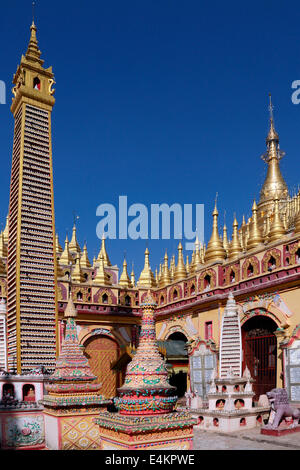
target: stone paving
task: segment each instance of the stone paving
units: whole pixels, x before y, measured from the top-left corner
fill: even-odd
[[[300,432],[278,437],[265,435],[260,434],[260,428],[245,430],[238,433],[231,433],[227,434],[220,432],[205,431],[198,426],[194,426],[194,450],[282,450],[300,450]]]

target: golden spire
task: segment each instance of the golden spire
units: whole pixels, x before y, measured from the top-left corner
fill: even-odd
[[[198,265],[202,264],[201,263],[200,249],[200,245],[199,241],[198,236],[196,236],[195,245],[195,249],[194,266],[194,270],[197,270]]]
[[[207,246],[204,259],[205,263],[225,259],[226,255],[226,251],[225,250],[221,239],[220,238],[218,230],[218,212],[216,202],[213,213],[213,225],[212,234]]]
[[[85,281],[85,279],[81,269],[80,259],[80,255],[78,252],[76,255],[76,261],[75,265],[71,274],[71,278],[73,282],[78,282],[80,283]]]
[[[223,245],[226,251],[226,252],[228,256],[229,244],[227,233],[227,228],[225,223],[224,222],[223,231]]]
[[[141,273],[139,278],[138,285],[141,287],[154,287],[155,285],[155,279],[149,263],[149,252],[148,248],[146,248],[145,253],[145,261],[144,268]]]
[[[183,251],[182,243],[180,242],[179,241],[178,250],[178,261],[177,265],[175,269],[174,280],[178,280],[186,278],[187,273],[186,270],[184,262],[183,255],[182,251]]]
[[[102,254],[105,266],[111,266],[111,262],[110,261],[106,250],[105,241],[105,236],[103,233],[101,247],[97,260],[98,262],[100,259],[101,254]]]
[[[4,237],[4,241],[7,246],[8,242],[9,228],[9,217],[7,214],[6,220],[6,224],[5,228],[3,232]]]
[[[190,268],[190,272],[191,274],[195,272],[195,251],[193,250],[191,258]]]
[[[70,265],[70,263],[74,263],[74,261],[71,254],[69,250],[69,243],[67,235],[66,237],[64,251],[63,251],[59,260],[59,263],[65,265]]]
[[[80,262],[81,262],[81,267],[86,269],[91,267],[91,264],[88,257],[87,248],[86,244],[85,242],[83,249],[83,251]]]
[[[273,108],[270,94],[270,101],[269,107],[270,115],[270,129],[266,140],[267,152],[261,157],[268,165],[267,175],[260,193],[260,200],[258,206],[259,210],[263,209],[263,212],[266,213],[266,209],[273,205],[273,201],[275,198],[275,194],[277,193],[279,200],[287,199],[288,195],[288,189],[280,170],[279,162],[284,155],[279,146],[279,137],[275,129],[273,114]]]
[[[59,242],[59,238],[57,233],[56,235],[56,254],[59,254],[63,252],[63,250]]]
[[[107,285],[109,284],[108,280],[107,275],[105,272],[104,265],[104,259],[102,253],[100,253],[99,258],[99,266],[98,266],[96,275],[92,282],[103,285]]]
[[[123,264],[123,271],[120,278],[119,283],[120,286],[127,288],[131,287],[131,282],[130,278],[128,274],[127,268],[127,264],[126,259],[124,259]]]
[[[238,232],[238,223],[235,216],[233,224],[233,229],[232,240],[229,247],[228,255],[229,259],[231,259],[237,256],[242,252],[242,248],[240,242]]]
[[[263,238],[260,227],[259,227],[257,219],[257,205],[255,199],[252,208],[252,221],[250,222],[249,231],[249,236],[247,242],[247,250],[253,249],[254,248],[258,245],[262,243],[263,243]]]
[[[7,256],[7,247],[4,240],[4,232],[1,232],[0,235],[0,257],[2,258],[6,258]]]
[[[169,284],[171,283],[171,278],[168,265],[168,256],[166,251],[164,258],[164,263],[162,269],[162,274],[160,280],[159,287],[164,287]]]
[[[190,256],[186,255],[186,271],[188,275],[190,272],[190,270],[189,257]]]
[[[38,62],[41,66],[44,62],[44,61],[40,59],[41,53],[38,46],[37,35],[36,36],[37,29],[33,20],[30,28],[31,32],[30,39],[27,51],[25,55],[25,58],[29,61],[34,62]]]
[[[136,283],[135,281],[135,277],[134,268],[132,264],[131,279],[131,287],[134,288]]]
[[[74,224],[73,228],[71,242],[70,240],[69,246],[69,250],[72,252],[81,253],[81,250],[77,240],[76,233],[76,225]]]
[[[173,282],[174,278],[176,265],[175,262],[175,255],[173,254],[171,258],[170,267],[170,273],[171,279]]]
[[[269,243],[284,237],[285,235],[285,231],[284,226],[279,214],[279,199],[278,194],[276,194],[275,199],[275,204],[273,221],[272,222],[268,236],[268,241]]]

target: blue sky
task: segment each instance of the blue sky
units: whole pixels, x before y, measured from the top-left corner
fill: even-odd
[[[56,100],[52,120],[56,227],[62,246],[67,232],[71,235],[74,212],[80,216],[77,225],[78,238],[81,245],[86,239],[90,259],[99,252],[100,242],[96,235],[96,207],[103,202],[117,205],[119,195],[128,195],[128,204],[143,203],[148,208],[155,203],[205,204],[205,239],[209,240],[214,200],[217,191],[220,226],[226,210],[226,223],[231,233],[234,212],[240,224],[243,214],[250,217],[253,198],[257,198],[267,169],[260,156],[265,150],[265,140],[268,130],[268,93],[272,92],[276,128],[279,133],[281,148],[287,152],[281,164],[283,174],[291,190],[298,188],[300,106],[292,103],[292,82],[300,78],[300,7],[298,2],[254,1],[246,5],[239,2],[214,2],[165,0],[155,1],[56,1],[48,2],[41,0],[36,2],[36,22],[40,49],[46,66],[52,65],[56,81]],[[9,107],[11,100],[11,82],[21,56],[27,49],[32,15],[31,1],[15,0],[2,4],[0,21],[1,63],[0,79],[7,83],[7,105],[0,105],[0,148],[1,162],[0,185],[0,222],[4,225],[8,206],[13,130],[13,120]],[[107,245],[111,261],[121,266],[125,252],[129,266],[133,261],[137,277],[143,265],[146,240],[108,240]],[[153,270],[162,259],[167,248],[170,254],[177,251],[178,240],[149,240],[150,259]]]

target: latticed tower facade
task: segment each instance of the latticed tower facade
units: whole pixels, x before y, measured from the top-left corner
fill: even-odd
[[[56,356],[57,316],[56,292],[55,234],[54,221],[51,128],[51,112],[55,101],[52,86],[54,82],[52,68],[44,68],[36,37],[36,25],[32,23],[30,40],[26,54],[22,56],[20,64],[14,77],[13,99],[11,109],[15,120],[9,210],[8,270],[7,275],[7,295],[8,363],[10,368],[16,368],[17,373],[23,373],[37,366],[44,366],[50,370],[54,369]]]

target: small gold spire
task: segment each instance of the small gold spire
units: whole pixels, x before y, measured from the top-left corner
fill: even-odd
[[[170,274],[172,282],[174,280],[175,270],[176,265],[175,264],[175,255],[172,255],[171,261],[170,264]]]
[[[285,231],[283,223],[280,217],[279,210],[279,198],[277,192],[275,198],[274,204],[275,202],[274,215],[273,219],[268,236],[268,239],[269,243],[284,237],[285,235]]]
[[[131,287],[134,288],[136,284],[135,277],[134,268],[132,264],[131,279]]]
[[[171,282],[171,278],[168,265],[168,256],[166,251],[164,258],[164,263],[162,269],[162,274],[160,280],[159,287],[164,287],[170,284]]]
[[[76,233],[76,225],[74,224],[72,233],[72,237],[70,242],[69,245],[69,249],[71,252],[80,253],[81,253],[81,250],[77,240]]]
[[[94,282],[101,285],[108,285],[109,283],[107,274],[105,273],[104,264],[104,259],[102,253],[100,253],[99,262],[99,266],[98,266],[96,275],[93,281]]]
[[[189,257],[190,256],[186,255],[186,270],[187,274],[190,274],[190,270]]]
[[[70,265],[70,263],[74,264],[74,261],[71,254],[69,250],[69,243],[67,235],[66,237],[64,251],[63,251],[59,260],[59,263],[63,265]]]
[[[229,244],[227,233],[227,228],[225,223],[224,222],[223,231],[223,244],[224,248],[226,251],[226,252],[228,256]]]
[[[30,39],[27,51],[25,55],[26,59],[33,62],[38,62],[41,66],[44,62],[44,61],[40,59],[41,53],[38,46],[37,35],[36,36],[37,29],[33,19],[30,29],[31,30]]]
[[[0,258],[6,258],[7,256],[7,245],[5,243],[4,236],[4,232],[1,232],[0,235]]]
[[[225,250],[221,239],[220,238],[218,230],[218,212],[216,202],[213,213],[213,225],[212,234],[207,246],[204,259],[205,263],[225,259],[226,255],[226,251]]]
[[[81,269],[80,258],[80,256],[78,252],[76,255],[76,260],[75,265],[71,274],[71,278],[73,282],[81,283],[85,281],[85,279]]]
[[[6,223],[5,228],[3,232],[4,237],[4,241],[6,245],[8,244],[9,228],[9,215],[7,215],[6,219]]]
[[[235,258],[237,256],[242,253],[242,248],[240,242],[238,234],[238,223],[235,216],[233,224],[233,229],[232,240],[230,244],[229,249],[228,255],[229,259]]]
[[[149,263],[149,252],[148,248],[146,248],[145,253],[145,261],[144,268],[141,273],[139,278],[138,285],[141,287],[155,287],[155,279]]]
[[[247,241],[247,250],[250,250],[254,248],[260,244],[263,243],[263,238],[257,219],[257,205],[255,199],[252,208],[252,220],[249,227],[249,237]]]
[[[127,288],[131,287],[131,280],[128,274],[127,268],[127,264],[126,259],[124,259],[123,264],[123,270],[121,276],[119,280],[119,285],[123,287]]]
[[[201,263],[200,249],[200,245],[199,241],[198,236],[196,236],[195,245],[195,253],[194,264],[194,268],[196,271],[198,267]]]
[[[195,271],[195,250],[193,250],[191,259],[190,268],[190,274],[194,273]]]
[[[56,254],[59,254],[63,252],[63,250],[59,242],[59,238],[57,233],[56,235]]]
[[[80,260],[81,264],[81,267],[86,269],[91,267],[91,264],[89,260],[88,255],[86,243],[85,243],[83,248],[83,252]]]
[[[174,280],[176,280],[185,279],[187,274],[186,271],[186,270],[183,257],[183,252],[182,254],[183,248],[181,242],[179,242],[178,249],[178,261],[177,265],[175,269]]]
[[[104,266],[111,266],[111,262],[110,261],[106,250],[105,241],[105,236],[103,233],[101,247],[97,260],[98,261],[100,261],[100,255],[102,254],[104,262]]]

